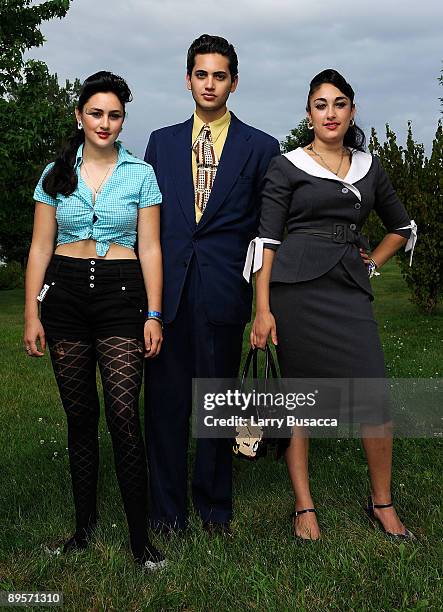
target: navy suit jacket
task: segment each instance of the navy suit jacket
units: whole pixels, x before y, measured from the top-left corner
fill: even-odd
[[[243,277],[242,273],[249,241],[257,235],[260,212],[260,199],[263,180],[271,158],[280,154],[279,145],[276,139],[242,122],[231,113],[231,121],[211,194],[200,222],[196,225],[191,151],[192,141],[193,117],[182,123],[154,131],[150,137],[144,160],[153,166],[163,198],[161,206],[161,238],[164,276],[163,313],[165,324],[173,321],[176,315],[187,272],[192,258],[196,258],[202,284],[206,316],[211,323],[223,325],[245,324],[251,317],[252,289]]]

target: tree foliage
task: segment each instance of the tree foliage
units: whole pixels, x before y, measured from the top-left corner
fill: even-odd
[[[426,158],[423,145],[414,141],[411,126],[408,122],[408,135],[405,149],[398,145],[395,133],[387,126],[385,143],[380,145],[375,130],[371,131],[370,150],[378,155],[409,215],[418,225],[418,238],[412,267],[409,266],[409,255],[402,252],[398,254],[402,272],[411,291],[411,298],[423,311],[430,313],[435,310],[443,284],[443,261],[442,257],[443,239],[443,202],[442,198],[443,178],[443,131],[441,122],[439,122],[433,143],[430,157]]]
[[[283,153],[291,151],[300,146],[304,146],[311,138],[311,133],[308,127],[308,122],[306,118],[300,121],[297,127],[291,130],[288,136],[280,143]]]
[[[443,86],[443,68],[441,72],[441,73],[438,79],[441,86],[442,84]],[[443,105],[443,97],[440,97],[439,99],[441,103],[442,107]],[[443,114],[443,110],[441,110],[442,115]]]
[[[23,53],[26,49],[43,44],[44,39],[38,27],[43,20],[64,16],[69,8],[69,0],[51,0],[32,7],[32,0],[2,0],[0,12],[0,174],[0,256],[7,261],[17,260],[23,264],[30,244],[33,218],[33,190],[44,165],[53,158],[62,141],[73,127],[73,107],[79,87],[79,81],[72,83],[67,81],[65,87],[60,87],[56,75],[51,75],[45,63],[32,60],[23,62]]]
[[[37,5],[31,0],[2,0],[0,11],[0,96],[7,92],[8,85],[13,84],[14,80],[20,77],[20,73],[23,67],[23,53],[28,49],[41,46],[44,42],[44,38],[39,28],[42,22],[56,17],[60,18],[64,17],[69,9],[70,0],[48,0]]]
[[[69,83],[63,88],[58,85],[57,75],[50,75],[44,63],[31,61],[26,64],[22,77],[10,86],[8,99],[0,98],[0,132],[2,136],[0,144],[0,255],[7,260],[16,260],[23,263],[30,246],[33,218],[33,190],[44,165],[53,158],[62,141],[72,129],[74,104],[79,86],[79,82]]]

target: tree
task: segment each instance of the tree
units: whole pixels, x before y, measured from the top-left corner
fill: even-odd
[[[297,127],[291,130],[288,136],[280,143],[283,152],[285,153],[295,149],[300,146],[305,146],[312,138],[312,131],[309,130],[308,126],[308,122],[306,118],[302,119]]]
[[[45,63],[30,61],[25,66],[22,78],[10,85],[8,99],[0,98],[0,132],[2,136],[0,145],[0,254],[5,260],[20,261],[23,266],[30,244],[33,219],[33,190],[41,172],[46,163],[52,159],[66,135],[70,133],[74,124],[73,115],[74,105],[80,83],[67,81],[65,87],[61,88],[58,84],[56,75],[50,75]]]
[[[79,86],[78,80],[71,84],[68,80],[65,87],[60,87],[56,75],[50,75],[45,63],[31,60],[23,62],[23,54],[26,49],[43,44],[44,40],[39,28],[42,21],[56,17],[62,18],[69,8],[70,0],[49,0],[36,6],[31,6],[32,0],[2,0],[0,12],[0,232],[0,256],[9,261],[18,260],[23,266],[30,242],[33,216],[33,190],[43,167],[55,154],[62,140],[71,130],[73,123],[73,106]]]
[[[441,86],[442,84],[443,86],[443,69],[442,69],[439,77],[438,80]],[[441,103],[442,107],[443,105],[443,97],[440,97],[439,99]],[[443,114],[443,110],[441,110],[442,115]]]
[[[390,177],[394,187],[412,219],[417,222],[419,234],[412,267],[409,266],[409,255],[402,252],[398,254],[402,273],[411,291],[411,299],[427,314],[435,310],[443,284],[443,260],[441,255],[443,246],[443,201],[442,197],[443,181],[443,131],[441,120],[438,125],[432,148],[432,153],[428,159],[425,155],[423,145],[415,142],[413,138],[411,123],[408,123],[408,135],[405,149],[398,145],[395,134],[387,125],[386,132],[387,140],[382,146],[379,142],[375,130],[372,130],[370,149],[379,156],[380,160]]]
[[[14,80],[18,78],[24,65],[23,54],[29,48],[42,46],[45,39],[39,29],[42,22],[56,17],[61,18],[65,16],[70,7],[70,0],[48,0],[38,5],[31,6],[33,0],[2,0],[0,10],[0,95],[5,94],[9,85],[13,84]]]

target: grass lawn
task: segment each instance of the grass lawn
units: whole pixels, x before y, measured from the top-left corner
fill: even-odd
[[[127,529],[114,473],[110,439],[102,418],[99,499],[100,525],[89,551],[64,557],[47,557],[41,546],[70,536],[74,524],[66,443],[65,421],[48,357],[29,360],[21,349],[23,291],[0,291],[0,312],[2,401],[0,407],[0,589],[22,591],[63,590],[65,610],[86,611],[180,610],[210,612],[246,610],[267,611],[350,611],[443,610],[442,440],[398,440],[395,445],[393,494],[402,519],[419,538],[418,544],[399,545],[388,541],[370,526],[361,508],[368,493],[367,467],[359,440],[313,440],[311,452],[312,487],[323,535],[321,542],[300,544],[291,539],[289,514],[292,509],[292,494],[284,463],[267,458],[255,464],[234,461],[235,515],[233,540],[208,539],[194,516],[188,536],[154,540],[167,554],[170,563],[163,572],[147,576],[132,564],[127,537]],[[442,377],[441,348],[442,311],[428,317],[419,314],[408,300],[407,290],[395,264],[391,263],[374,282],[376,293],[375,310],[391,377]]]

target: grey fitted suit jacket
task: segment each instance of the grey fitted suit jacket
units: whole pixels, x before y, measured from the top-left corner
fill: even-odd
[[[301,147],[291,152],[273,159],[265,176],[263,194],[259,235],[264,241],[264,247],[276,250],[270,282],[292,283],[311,280],[324,274],[341,261],[353,279],[361,288],[372,296],[371,288],[366,268],[360,256],[357,244],[335,242],[330,238],[297,233],[298,228],[332,228],[337,224],[354,231],[360,231],[371,210],[376,210],[388,232],[395,233],[408,238],[411,233],[410,229],[398,229],[410,226],[411,222],[378,158],[367,153],[354,151],[349,172],[345,178],[341,179],[315,162]],[[280,245],[266,244],[266,239],[282,241]],[[288,233],[284,238],[285,227]]]

